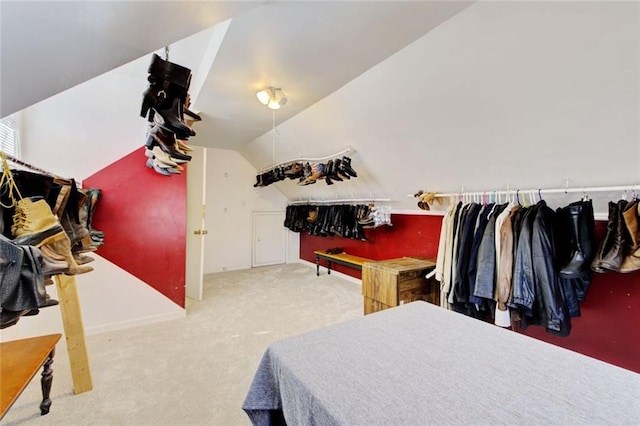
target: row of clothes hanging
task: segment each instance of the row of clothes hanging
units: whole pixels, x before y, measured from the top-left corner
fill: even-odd
[[[347,204],[321,205],[300,204],[287,206],[285,217],[284,226],[294,232],[306,232],[311,235],[324,237],[333,236],[339,236],[345,238],[367,241],[364,230],[386,225],[391,226],[391,216],[390,209],[386,206],[376,206],[372,204],[363,204],[351,205]]]
[[[94,260],[87,252],[95,251],[104,242],[104,233],[90,227],[100,193],[98,189],[78,189],[74,180],[25,170],[10,169],[6,158],[2,158],[2,178],[0,182],[0,328],[5,328],[16,324],[22,316],[38,314],[40,308],[57,305],[57,301],[50,298],[46,291],[46,286],[54,283],[51,276],[59,274],[74,275],[90,272],[94,269],[86,264]]]
[[[569,335],[571,328],[571,318],[581,315],[579,303],[584,300],[592,278],[591,264],[596,255],[595,226],[592,202],[586,198],[554,211],[542,199],[532,206],[523,206],[512,202],[503,204],[456,203],[450,206],[443,217],[436,267],[436,279],[441,283],[441,306],[484,320],[493,320],[498,326],[511,327],[519,320],[522,330],[531,325],[543,326],[548,332],[561,336]]]

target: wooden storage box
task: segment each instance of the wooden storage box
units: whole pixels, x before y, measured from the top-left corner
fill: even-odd
[[[424,276],[435,267],[435,259],[420,259],[405,257],[403,258],[364,263],[362,270],[362,293],[364,297],[364,315],[375,312],[402,304],[417,300],[423,300],[435,304],[439,304],[439,284],[432,279],[427,280]]]

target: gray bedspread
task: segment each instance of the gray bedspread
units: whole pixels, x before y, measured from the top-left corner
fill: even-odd
[[[256,426],[281,424],[282,413],[288,425],[415,425],[482,424],[563,425],[640,424],[640,375],[586,356],[419,301],[282,340],[271,345],[264,354],[242,407]]]

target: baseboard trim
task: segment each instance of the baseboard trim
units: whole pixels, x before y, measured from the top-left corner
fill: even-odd
[[[345,280],[361,286],[362,283],[360,279],[351,276],[334,270],[332,268],[331,276],[336,276]],[[315,273],[316,270],[316,264],[303,259],[299,259],[298,263],[304,264],[306,266],[312,267]],[[325,266],[321,266],[321,270],[320,271],[322,276],[322,271],[324,270],[326,275],[326,270],[327,270]]]
[[[94,327],[86,328],[84,333],[87,335],[94,335],[136,327],[166,321],[184,318],[186,317],[186,310],[183,309],[179,311],[150,316],[121,322]]]

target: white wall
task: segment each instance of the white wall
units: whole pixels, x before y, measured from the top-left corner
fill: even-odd
[[[236,151],[207,148],[206,228],[209,232],[205,240],[205,250],[204,273],[211,273],[229,270],[246,269],[251,267],[252,241],[252,212],[257,211],[285,211],[287,200],[273,185],[262,188],[254,188],[253,185],[256,181],[256,169],[250,164]],[[299,257],[299,239],[297,234],[289,232],[288,245],[289,261],[297,261]]]
[[[391,198],[394,209],[419,211],[414,199],[406,196],[420,189],[443,192],[496,190],[510,188],[563,188],[568,177],[572,187],[640,184],[640,138],[638,122],[640,103],[639,58],[640,5],[636,2],[477,2],[307,110],[278,126],[277,160],[295,157],[323,157],[351,145],[355,150],[352,159],[360,178],[330,186],[321,183],[300,188],[288,180],[276,185],[287,197],[321,199],[359,197]],[[241,151],[256,168],[270,164],[272,149],[271,134],[265,134]],[[606,215],[606,199],[595,204],[596,210]]]

